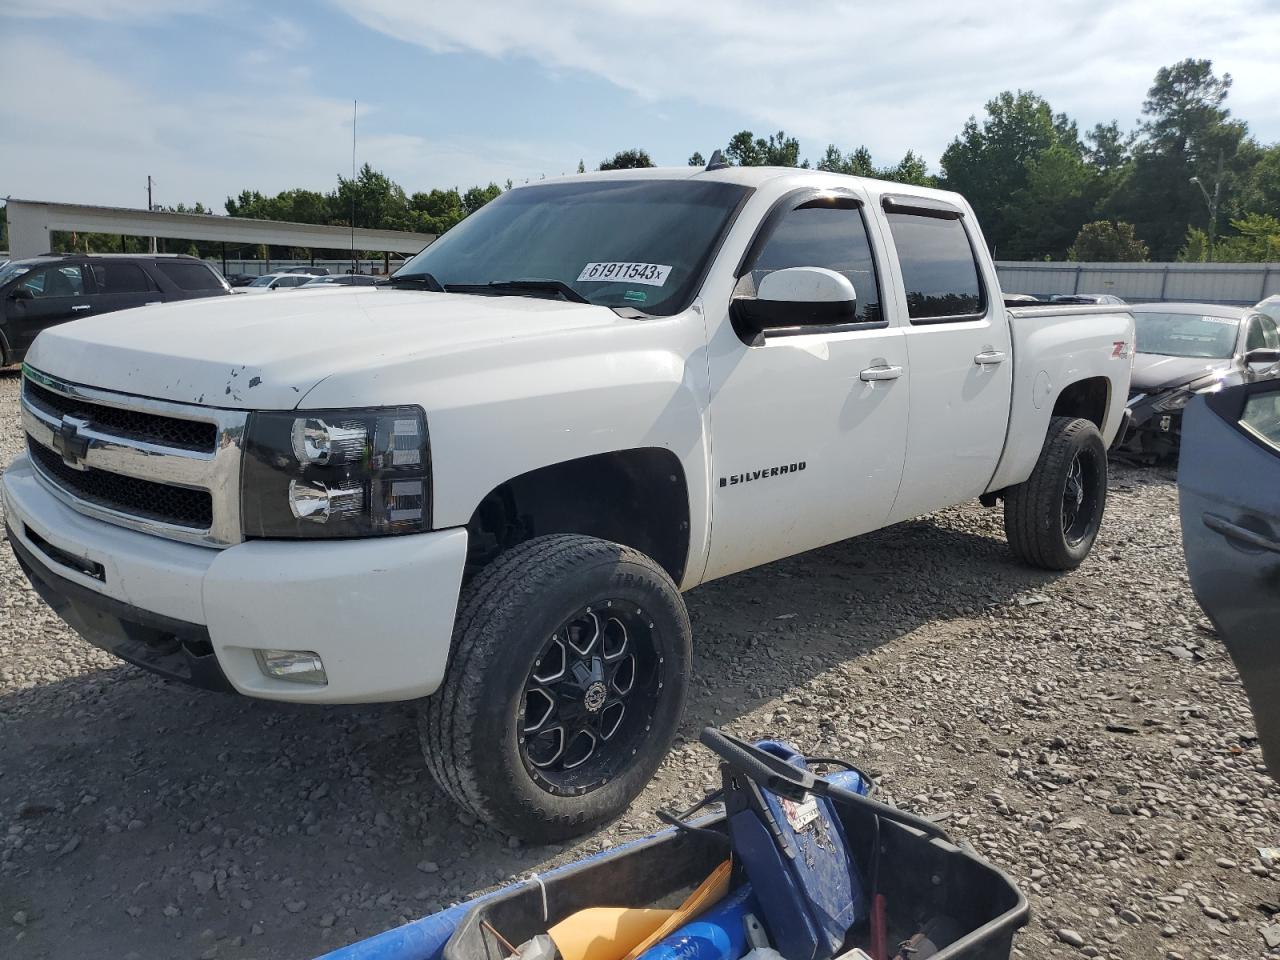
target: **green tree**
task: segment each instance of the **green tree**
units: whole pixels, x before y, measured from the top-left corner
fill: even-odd
[[[936,186],[936,178],[928,172],[928,167],[923,158],[912,150],[908,150],[902,159],[895,166],[881,169],[876,174],[879,178],[892,181],[930,187]]]
[[[1188,224],[1209,225],[1209,211],[1192,177],[1199,177],[1211,193],[1219,182],[1219,167],[1221,163],[1220,209],[1237,209],[1236,188],[1258,157],[1258,147],[1247,141],[1247,125],[1231,119],[1225,103],[1231,86],[1231,75],[1215,76],[1210,60],[1188,59],[1158,70],[1142,108],[1145,117],[1130,174],[1107,207],[1108,213],[1131,221],[1158,259],[1173,257],[1184,241]]]
[[[975,208],[987,239],[997,250],[1006,251],[1018,233],[1018,222],[1025,212],[1010,201],[1015,193],[1028,187],[1032,169],[1030,163],[1052,147],[1060,147],[1082,158],[1084,152],[1075,123],[1062,113],[1054,113],[1046,100],[1030,91],[1004,91],[985,105],[986,115],[982,122],[971,115],[961,133],[945,150],[942,157],[943,185],[964,195]],[[1023,255],[1043,255],[1023,232],[1020,242],[1025,248]]]
[[[1098,123],[1084,136],[1088,143],[1084,152],[1084,159],[1101,174],[1105,176],[1112,176],[1123,172],[1131,161],[1133,146],[1136,139],[1136,134],[1122,132],[1117,121],[1113,120],[1106,124]]]
[[[655,166],[650,156],[646,150],[638,148],[619,151],[612,157],[601,162],[598,169],[602,171],[638,168],[649,168]]]
[[[1233,233],[1219,239],[1210,252],[1207,235],[1196,227],[1189,227],[1185,243],[1179,254],[1179,260],[1247,263],[1267,263],[1280,261],[1280,219],[1265,213],[1252,213],[1240,218],[1233,218],[1230,223]]]
[[[723,154],[730,163],[740,166],[775,166],[808,168],[808,161],[801,162],[799,158],[799,143],[797,138],[786,136],[785,131],[779,131],[766,139],[757,137],[750,131],[744,130],[732,136]]]
[[[699,151],[695,151],[689,158],[687,162],[687,166],[700,167],[704,167],[707,162]]]
[[[829,144],[821,161],[815,166],[818,170],[856,176],[876,177],[878,174],[873,164],[871,155],[865,146],[860,146],[845,156],[835,144]]]
[[[439,234],[443,233],[462,220],[469,212],[459,191],[455,188],[445,190],[436,188],[426,192],[416,192],[409,199],[409,206],[416,229],[423,232]]]
[[[1026,163],[1026,184],[1012,192],[1005,208],[1008,233],[1000,249],[1005,259],[1065,259],[1082,226],[1092,218],[1099,199],[1101,182],[1097,174],[1072,147],[1058,143],[1043,150]]]
[[[1237,205],[1240,217],[1249,212],[1257,212],[1280,218],[1280,143],[1264,148],[1257,148],[1257,156],[1240,185]]]
[[[1133,225],[1125,222],[1097,221],[1083,225],[1068,252],[1068,260],[1083,262],[1132,262],[1147,261],[1149,254],[1148,248],[1137,236]]]
[[[576,172],[580,174],[586,172],[584,162],[581,157],[578,163]]]
[[[483,206],[495,199],[502,193],[502,189],[495,183],[492,182],[485,187],[476,186],[469,189],[463,194],[462,201],[464,209],[468,215],[475,212]]]

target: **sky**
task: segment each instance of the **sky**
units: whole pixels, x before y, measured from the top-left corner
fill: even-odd
[[[1208,58],[1235,79],[1228,105],[1262,143],[1280,141],[1280,79],[1274,42],[1280,35],[1280,0],[1093,0],[875,3],[858,0],[681,0],[468,0],[308,0],[262,5],[246,0],[0,0],[0,196],[145,207],[147,175],[154,177],[156,203],[201,202],[222,213],[225,198],[247,188],[269,193],[296,187],[329,190],[351,169],[353,100],[357,100],[356,159],[386,173],[408,190],[530,180],[573,172],[581,158],[589,169],[621,148],[644,147],[659,165],[683,164],[694,150],[706,156],[743,128],[761,135],[781,129],[800,138],[801,156],[816,161],[830,142],[847,151],[865,143],[878,164],[892,164],[913,148],[937,171],[940,154],[968,117],[1002,89],[1033,89],[1086,128],[1113,119],[1132,129],[1157,68],[1187,57]]]

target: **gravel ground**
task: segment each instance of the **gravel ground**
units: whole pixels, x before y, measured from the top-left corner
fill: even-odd
[[[885,795],[906,808],[944,817],[948,829],[1015,876],[1031,901],[1034,919],[1016,942],[1021,957],[1269,957],[1263,931],[1276,921],[1280,866],[1261,860],[1259,849],[1280,845],[1280,810],[1263,768],[1238,676],[1187,587],[1172,473],[1115,468],[1105,529],[1088,563],[1065,577],[1022,569],[1006,553],[998,512],[968,505],[711,584],[687,596],[695,628],[697,683],[682,741],[627,817],[574,845],[524,849],[459,816],[433,786],[417,748],[411,708],[312,708],[256,702],[169,685],[93,649],[70,632],[29,590],[8,549],[0,551],[0,954],[7,957],[306,957],[415,918],[530,870],[539,870],[655,829],[654,807],[693,800],[714,777],[712,757],[690,741],[710,721],[747,736],[777,734],[813,752],[843,754],[880,774]],[[17,375],[0,372],[0,464],[18,452]]]

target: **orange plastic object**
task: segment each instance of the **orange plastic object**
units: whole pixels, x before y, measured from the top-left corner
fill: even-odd
[[[548,933],[558,950],[562,960],[621,960],[636,944],[645,940],[678,912],[670,909],[649,909],[614,907],[596,907],[582,910],[573,914],[551,927]]]
[[[716,868],[686,899],[670,918],[641,942],[635,945],[623,960],[635,960],[650,947],[694,919],[728,895],[732,863],[727,859]]]

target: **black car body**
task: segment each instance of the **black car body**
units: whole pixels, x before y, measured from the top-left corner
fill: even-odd
[[[10,262],[0,268],[0,366],[20,362],[41,330],[70,320],[156,303],[230,294],[230,286],[216,270],[199,258],[179,255],[73,255],[50,255]]]
[[[1265,351],[1280,349],[1280,333],[1274,320],[1250,308],[1207,304],[1151,303],[1134,305],[1130,310],[1135,320],[1136,344],[1126,425],[1114,441],[1117,450],[1151,462],[1175,455],[1180,443],[1183,408],[1196,394],[1216,392],[1231,386],[1277,376],[1280,367]]]

